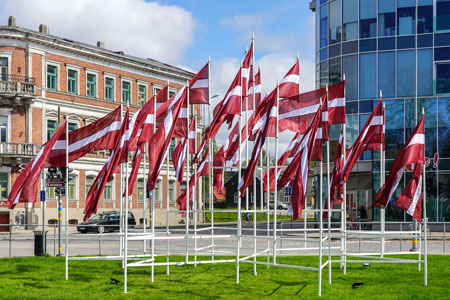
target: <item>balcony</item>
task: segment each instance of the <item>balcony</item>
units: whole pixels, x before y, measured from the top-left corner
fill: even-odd
[[[41,147],[40,145],[28,143],[10,143],[2,142],[0,145],[0,165],[6,165],[15,166],[19,164],[28,163],[37,154]]]
[[[21,76],[17,75],[3,74],[0,77],[0,106],[7,106],[11,107],[20,106],[27,106],[31,104],[36,95],[36,90],[35,79],[32,77]]]

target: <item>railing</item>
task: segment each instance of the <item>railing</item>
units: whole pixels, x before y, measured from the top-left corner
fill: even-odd
[[[41,147],[37,145],[29,143],[0,143],[0,154],[3,155],[27,156],[32,156],[36,155],[38,147],[39,148]]]
[[[35,77],[29,77],[17,75],[4,74],[0,76],[0,93],[14,93],[31,94],[35,94]]]

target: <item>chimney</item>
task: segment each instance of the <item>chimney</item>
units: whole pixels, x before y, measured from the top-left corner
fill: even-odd
[[[105,48],[105,46],[104,42],[100,41],[97,41],[97,47],[101,48]]]
[[[16,25],[16,18],[13,16],[9,16],[8,21],[8,26],[15,27]]]
[[[47,25],[43,24],[40,24],[39,27],[39,32],[41,33],[48,34],[48,29]]]

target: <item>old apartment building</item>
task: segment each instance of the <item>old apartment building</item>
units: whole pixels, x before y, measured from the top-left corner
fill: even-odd
[[[7,26],[0,26],[0,224],[42,223],[41,206],[38,194],[36,203],[21,204],[11,211],[6,208],[6,203],[11,187],[24,164],[28,163],[57,129],[59,107],[61,116],[68,116],[70,131],[82,127],[104,116],[122,103],[129,103],[131,114],[137,111],[148,99],[169,82],[172,95],[195,74],[148,58],[140,58],[128,55],[121,51],[108,50],[101,41],[94,46],[64,38],[51,35],[46,25],[40,25],[39,32],[17,26],[15,18],[10,16]],[[71,163],[75,175],[68,188],[69,204],[69,221],[74,224],[82,220],[86,195],[96,176],[102,167],[108,155],[107,151],[98,151]],[[166,167],[162,168],[158,187],[153,191],[156,208],[162,210],[166,209],[166,198],[175,208],[175,201],[180,188],[175,179],[172,165],[170,163],[169,182],[166,182]],[[113,181],[107,184],[98,208],[99,211],[118,210],[120,198],[120,182],[118,174]],[[138,223],[143,218],[144,188],[144,174],[142,169],[139,175],[130,206]],[[46,188],[46,222],[54,222],[57,218],[57,203],[54,188]],[[165,222],[165,213],[156,214],[156,224]],[[176,214],[171,214],[171,220],[176,223],[181,217]],[[193,110],[199,116],[201,110],[196,106]],[[173,148],[176,141],[172,141]]]

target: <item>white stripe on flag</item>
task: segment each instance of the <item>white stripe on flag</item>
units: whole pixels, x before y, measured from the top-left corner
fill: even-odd
[[[208,88],[208,79],[199,79],[189,88],[191,89]]]
[[[410,206],[407,211],[408,214],[412,216],[414,215],[414,212],[421,194],[422,184],[422,175],[420,175],[418,183],[418,185],[414,194],[413,200]]]
[[[297,117],[310,114],[317,112],[318,108],[319,108],[320,104],[316,104],[314,105],[309,106],[299,109],[298,109],[284,113],[279,115],[280,120],[285,119],[292,117]]]
[[[294,83],[299,84],[299,75],[293,74],[292,74],[285,76],[281,81],[279,84],[280,85],[284,83]]]
[[[408,147],[413,145],[416,144],[422,144],[422,146],[425,142],[425,136],[424,134],[420,134],[418,133],[414,135],[410,141],[410,144],[409,142]]]
[[[334,107],[344,107],[345,105],[345,99],[343,98],[336,98],[328,101],[328,106],[329,108]]]
[[[223,104],[224,105],[226,104],[231,96],[240,96],[242,95],[241,86],[237,86],[233,88],[227,95],[227,96],[224,101]]]

